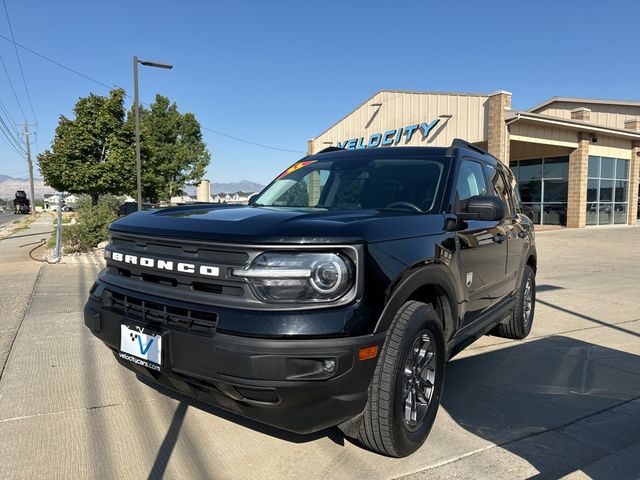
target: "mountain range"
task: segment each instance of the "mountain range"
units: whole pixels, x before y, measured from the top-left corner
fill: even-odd
[[[240,191],[250,193],[261,191],[265,186],[254,182],[243,180],[238,182],[220,183],[211,183],[212,194],[223,193],[234,193]],[[7,175],[0,174],[0,198],[13,198],[17,190],[22,190],[29,192],[29,178],[14,178]],[[37,199],[43,198],[43,196],[55,193],[53,189],[45,185],[43,179],[37,178],[34,181],[34,187],[35,195]],[[187,187],[186,190],[189,195],[195,195],[195,187]]]

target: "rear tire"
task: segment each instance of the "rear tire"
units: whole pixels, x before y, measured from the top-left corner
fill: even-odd
[[[425,441],[433,425],[439,405],[443,386],[445,362],[445,344],[441,320],[432,305],[410,300],[399,309],[389,329],[369,390],[369,398],[357,434],[358,440],[366,447],[382,454],[394,457],[408,456],[419,448]]]
[[[497,326],[493,333],[498,336],[511,339],[525,339],[530,333],[534,317],[535,305],[535,274],[533,270],[529,265],[525,265],[520,286],[516,295],[515,306],[508,321]]]

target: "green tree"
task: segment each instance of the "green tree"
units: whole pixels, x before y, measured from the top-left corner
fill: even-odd
[[[168,98],[157,94],[155,101],[149,108],[141,108],[140,114],[141,122],[141,149],[143,197],[153,202],[168,199],[172,196],[179,194],[186,185],[192,185],[201,180],[210,161],[210,155],[202,138],[200,124],[192,113],[180,114],[175,103],[171,103]],[[127,122],[128,131],[133,131],[134,113],[130,112]]]
[[[90,195],[95,206],[99,196],[107,193],[122,194],[135,179],[135,172],[132,160],[132,137],[125,127],[124,89],[114,89],[106,97],[92,94],[85,98],[80,98],[73,109],[74,118],[70,119],[61,115],[51,148],[38,155],[39,166],[46,184],[59,191]]]

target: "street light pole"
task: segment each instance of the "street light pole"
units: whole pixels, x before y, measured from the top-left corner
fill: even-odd
[[[133,60],[134,93],[134,108],[135,130],[135,143],[136,165],[137,196],[137,204],[138,212],[142,210],[141,172],[140,136],[139,113],[139,104],[138,81],[138,57],[134,55]]]
[[[136,55],[133,58],[134,95],[134,109],[135,131],[136,168],[137,194],[137,203],[138,211],[142,210],[142,197],[141,174],[140,132],[139,105],[138,78],[138,65],[139,63],[145,66],[167,69],[172,69],[173,65],[149,61],[139,59]]]

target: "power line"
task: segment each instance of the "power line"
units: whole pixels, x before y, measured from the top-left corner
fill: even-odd
[[[0,116],[0,133],[4,136],[7,141],[8,145],[22,158],[26,158],[26,153],[22,147],[16,139],[12,136],[10,131],[4,120]]]
[[[17,124],[13,118],[10,114],[3,102],[0,99],[0,110],[5,114],[11,125]],[[17,134],[17,129],[16,132]]]
[[[17,138],[17,132],[15,129],[16,137],[13,136],[10,127],[0,113],[0,131],[6,139],[8,143],[20,156],[24,157],[26,154],[22,146]],[[8,117],[11,118],[7,113]]]
[[[287,152],[298,153],[306,153],[299,150],[287,149],[263,144],[247,140],[237,137],[223,133],[201,125],[201,128],[208,131],[218,135],[222,136],[241,142],[252,145],[274,150]]]
[[[109,89],[116,87],[102,82],[82,73],[64,65],[58,62],[15,41],[9,38],[4,35],[0,34],[0,38],[1,38],[27,51],[32,54],[37,56],[59,67],[71,72],[84,78],[92,82],[102,86]]]
[[[111,89],[117,87],[114,85],[109,85],[76,70],[46,56],[1,34],[0,33],[0,38],[12,43],[15,47],[19,47],[57,66],[108,89]],[[235,140],[244,143],[256,146],[273,150],[295,153],[306,153],[300,150],[287,149],[268,145],[255,142],[231,135],[206,127],[201,125],[201,128],[215,134]],[[131,97],[128,94],[127,97]]]
[[[0,61],[4,70],[6,76],[14,96],[16,101],[25,121],[26,121],[26,115],[23,109],[16,92],[10,77],[4,61],[1,55],[0,56]]]
[[[12,26],[6,3],[6,0],[3,0],[4,8],[6,15],[12,40],[15,53],[22,79],[26,94],[33,117],[35,122],[37,123],[37,120],[33,106],[31,98],[27,85],[23,69],[18,52],[16,44]]]

